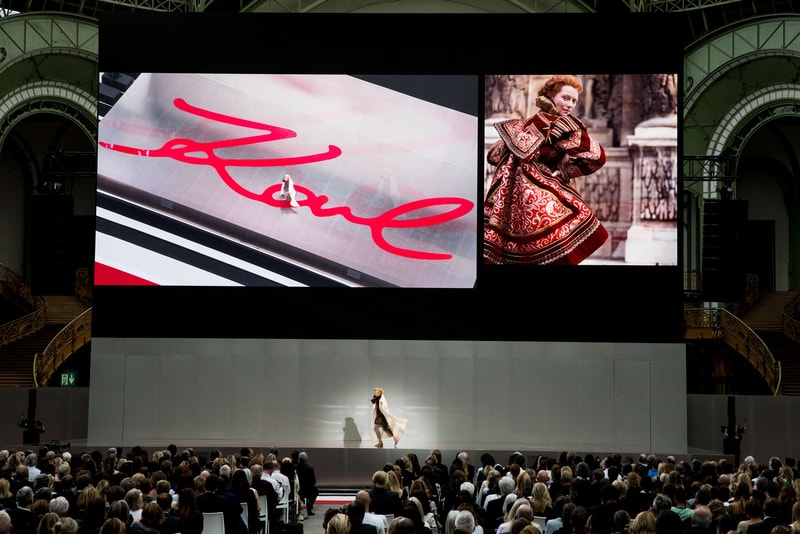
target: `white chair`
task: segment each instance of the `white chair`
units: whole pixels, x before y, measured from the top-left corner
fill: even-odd
[[[548,519],[544,516],[534,516],[534,523],[538,526],[539,526],[541,531],[544,533],[547,520]]]
[[[384,514],[383,516],[385,524],[385,528],[388,530],[394,518],[394,514]]]
[[[248,526],[248,530],[249,528],[249,515],[248,504],[245,502],[241,502],[242,511],[241,516],[242,521],[243,520],[244,524]]]
[[[223,512],[203,512],[203,534],[225,534],[224,516]]]
[[[281,498],[277,504],[276,511],[280,511],[283,515],[283,522],[288,524],[289,520],[289,511],[290,501],[289,497],[291,492],[289,487],[285,487]]]
[[[267,503],[267,499],[266,495],[259,495],[258,499],[260,508],[260,515],[259,517],[260,521],[264,523],[264,529],[262,532],[265,534],[269,534],[268,512]]]

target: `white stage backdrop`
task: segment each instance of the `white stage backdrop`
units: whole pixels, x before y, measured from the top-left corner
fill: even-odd
[[[621,451],[667,451],[678,454],[687,450],[687,411],[684,346],[680,344],[608,343],[256,339],[119,339],[97,338],[93,340],[88,445],[119,444],[127,446],[155,442],[290,444],[321,447],[370,447],[370,399],[373,387],[383,387],[392,413],[409,419],[404,447],[511,447]]]

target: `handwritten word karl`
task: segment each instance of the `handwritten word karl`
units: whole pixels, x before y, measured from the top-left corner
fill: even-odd
[[[330,160],[338,157],[343,153],[339,147],[330,144],[326,152],[301,156],[262,159],[227,159],[216,154],[216,150],[297,137],[297,133],[289,129],[226,115],[190,105],[184,99],[178,98],[172,103],[180,110],[208,120],[269,132],[264,134],[207,142],[201,142],[185,138],[177,138],[167,141],[161,148],[146,149],[114,144],[101,141],[99,147],[130,155],[155,158],[168,158],[191,165],[205,165],[213,168],[228,187],[240,196],[278,208],[287,208],[290,202],[275,197],[281,190],[281,183],[271,185],[259,194],[240,185],[229,173],[228,167],[272,167],[306,164]],[[382,249],[398,256],[422,260],[444,260],[452,258],[451,254],[420,251],[393,246],[383,237],[383,231],[390,228],[405,229],[437,225],[462,217],[471,211],[474,205],[470,200],[454,197],[442,197],[418,200],[397,206],[376,217],[361,217],[354,215],[349,207],[324,207],[330,199],[324,195],[316,195],[306,187],[295,185],[295,190],[306,198],[296,200],[300,207],[307,207],[316,217],[330,217],[339,215],[351,223],[369,227],[374,243]],[[450,210],[442,213],[414,218],[400,218],[412,214],[416,211],[443,206],[454,206]]]

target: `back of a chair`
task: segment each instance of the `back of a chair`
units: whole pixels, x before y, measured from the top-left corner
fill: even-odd
[[[203,512],[203,534],[225,534],[224,516],[223,512]]]
[[[541,531],[544,533],[547,520],[547,518],[543,516],[534,516],[534,523],[538,526],[539,526]]]
[[[264,521],[267,517],[268,513],[267,495],[259,495],[260,515],[260,519]]]
[[[280,506],[287,506],[289,502],[290,498],[290,490],[287,486],[287,488],[283,488],[283,493],[281,497],[278,502],[279,507]]]
[[[242,510],[241,517],[245,525],[248,525],[248,529],[249,527],[249,515],[248,504],[245,502],[241,502]]]

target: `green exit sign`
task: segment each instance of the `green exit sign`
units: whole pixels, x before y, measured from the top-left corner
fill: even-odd
[[[77,386],[78,380],[78,374],[77,370],[68,370],[61,373],[61,379],[60,383],[61,387],[72,387]]]

